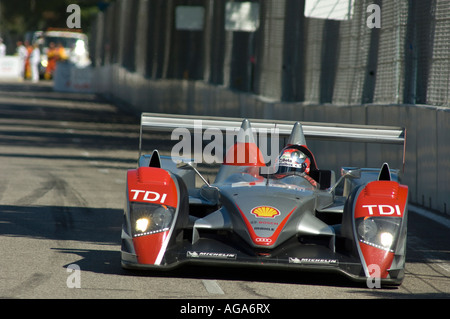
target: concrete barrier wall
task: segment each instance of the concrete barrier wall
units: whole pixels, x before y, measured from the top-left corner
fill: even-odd
[[[0,81],[20,81],[22,80],[21,71],[21,66],[22,62],[18,56],[2,56],[4,57],[0,57]]]
[[[71,63],[65,62],[59,62],[57,66],[56,71],[54,77],[54,82],[53,87],[54,91],[65,92],[93,93],[93,89],[92,82],[93,68],[89,66],[89,67],[80,68]]]
[[[437,184],[436,188],[438,189],[437,196],[437,209],[446,213],[449,214],[450,210],[449,204],[450,200],[450,110],[448,109],[442,108],[437,111],[436,118],[437,142],[436,140],[437,152]]]
[[[406,162],[402,182],[409,186],[410,201],[415,204],[450,215],[450,109],[418,105],[383,105],[373,104],[355,105],[313,104],[280,102],[255,95],[231,90],[225,87],[212,85],[202,81],[161,79],[153,80],[129,71],[117,64],[112,64],[96,68],[94,72],[94,83],[96,92],[113,99],[125,102],[137,113],[144,112],[153,112],[249,118],[364,124],[403,126],[407,128]],[[380,167],[385,160],[393,168],[402,168],[402,148],[394,145],[366,145],[359,143],[339,143],[323,141],[312,141],[308,144],[313,151],[320,167],[338,170],[341,166]]]

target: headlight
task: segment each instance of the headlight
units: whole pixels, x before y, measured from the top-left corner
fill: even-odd
[[[41,64],[45,69],[48,65],[48,60],[42,60],[41,63]]]
[[[147,203],[143,203],[131,202],[130,205],[130,215],[133,234],[133,237],[148,235],[168,230],[170,228],[173,218],[175,210],[174,208],[167,206]]]
[[[394,238],[393,234],[392,234],[388,232],[384,232],[380,234],[380,242],[383,247],[391,247]]]
[[[366,241],[372,241],[376,236],[378,232],[378,228],[376,223],[373,219],[369,218],[362,219],[364,220],[359,221],[357,228],[358,234],[361,238],[362,239]]]
[[[167,206],[160,206],[153,211],[152,216],[152,220],[154,224],[156,227],[161,229],[169,227],[172,219],[172,213],[168,211],[168,210]]]
[[[377,248],[389,251],[391,251],[395,245],[397,238],[398,231],[401,223],[401,218],[389,217],[368,217],[356,219],[355,224],[359,241]]]
[[[136,231],[141,232],[146,232],[150,223],[150,222],[148,218],[139,218],[136,222],[135,227]]]

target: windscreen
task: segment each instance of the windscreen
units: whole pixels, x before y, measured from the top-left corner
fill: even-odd
[[[80,39],[76,38],[64,37],[60,37],[49,36],[45,37],[44,47],[49,47],[49,44],[53,42],[55,45],[62,44],[63,47],[66,48],[74,48],[76,45],[77,41],[80,41]]]

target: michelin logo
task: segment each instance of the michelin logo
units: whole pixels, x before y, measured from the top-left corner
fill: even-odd
[[[289,257],[289,263],[301,264],[308,265],[330,265],[337,266],[338,264],[338,260],[336,259],[330,259],[310,258],[301,258],[301,259],[294,257]]]
[[[187,251],[187,257],[190,258],[204,258],[223,259],[236,259],[236,254],[226,253],[203,252],[189,251]]]

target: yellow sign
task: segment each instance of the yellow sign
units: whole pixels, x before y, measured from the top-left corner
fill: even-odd
[[[280,215],[280,211],[277,209],[272,207],[266,206],[260,206],[252,209],[251,213],[253,214],[257,217],[264,218],[273,218],[276,216]]]

